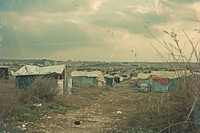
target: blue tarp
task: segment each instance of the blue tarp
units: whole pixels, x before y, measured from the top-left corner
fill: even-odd
[[[168,89],[167,85],[164,85],[154,81],[152,81],[151,86],[151,91],[163,92],[167,92],[168,90]]]
[[[114,78],[106,78],[108,77],[105,78],[106,84],[107,86],[111,86],[112,87],[113,86],[115,81],[114,82]]]
[[[40,75],[27,75],[25,76],[16,76],[16,87],[20,89],[25,89],[29,87],[35,80],[40,79],[46,81],[44,80],[49,80],[47,81],[51,80],[52,83],[57,83],[57,75],[42,75],[44,76]]]

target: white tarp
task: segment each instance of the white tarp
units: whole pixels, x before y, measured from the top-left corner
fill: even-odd
[[[137,79],[148,79],[151,75],[151,73],[140,73],[137,75]]]
[[[51,66],[41,67],[30,65],[26,65],[24,66],[17,71],[16,72],[12,72],[12,75],[16,76],[29,75],[42,75],[49,74],[53,73],[62,74],[65,68],[65,65],[57,65]]]
[[[182,71],[153,71],[152,70],[151,75],[153,75],[165,78],[172,79],[180,77],[189,76],[193,74],[188,70],[184,70]]]
[[[87,77],[95,77],[100,81],[101,81],[105,83],[105,81],[103,75],[101,71],[93,71],[89,72],[85,71],[73,71],[71,74],[72,77],[82,77],[80,76],[84,77],[82,76]]]
[[[73,71],[71,74],[72,77],[84,76],[89,77],[99,77],[103,76],[102,72],[100,71],[94,71],[90,72],[84,71]]]
[[[59,95],[63,94],[64,86],[64,80],[62,79],[57,81],[58,87],[58,95]]]

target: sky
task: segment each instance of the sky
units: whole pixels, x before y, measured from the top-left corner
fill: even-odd
[[[138,61],[144,62],[153,61],[162,61],[157,51],[167,58],[169,55],[165,47],[156,40],[159,40],[174,45],[172,39],[165,31],[169,33],[174,33],[185,56],[190,56],[192,49],[189,41],[186,36],[187,35],[191,39],[192,43],[196,45],[200,39],[200,0],[0,0],[0,58],[13,59],[50,59],[59,60],[110,61],[129,61],[133,62]],[[199,50],[199,46],[194,47]]]

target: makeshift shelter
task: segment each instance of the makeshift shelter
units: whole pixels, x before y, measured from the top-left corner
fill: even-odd
[[[101,71],[94,71],[90,72],[82,71],[74,71],[71,73],[72,79],[72,83],[74,86],[83,87],[104,87],[105,85],[105,81],[103,75]]]
[[[116,84],[117,83],[119,83],[123,81],[123,77],[118,74],[114,74]]]
[[[44,79],[53,80],[51,81],[56,83],[54,84],[58,84],[59,89],[59,93],[63,93],[63,91],[67,86],[67,82],[65,82],[67,78],[66,77],[66,69],[65,65],[58,65],[42,67],[35,66],[29,65],[25,65],[17,71],[16,72],[12,72],[12,76],[13,74],[16,78],[16,84],[17,88],[24,89],[28,88],[36,79]]]
[[[106,86],[112,87],[115,83],[115,77],[111,75],[107,74],[105,76],[104,74],[105,83],[106,81]]]
[[[131,83],[135,83],[136,85],[140,87],[140,86],[145,84],[149,86],[149,90],[151,91],[164,92],[173,92],[177,90],[179,88],[180,84],[180,80],[184,77],[188,77],[192,74],[191,73],[190,71],[153,71],[150,73],[139,73],[137,77],[131,79]]]
[[[168,78],[163,77],[156,75],[152,75],[150,79],[151,91],[164,92],[168,92]]]
[[[182,82],[180,82],[182,78],[187,77],[188,77],[192,74],[191,72],[187,70],[188,71],[152,71],[151,74],[152,75],[151,82],[152,91],[165,92],[173,92],[177,91],[178,88],[179,90],[180,84]]]
[[[135,77],[135,80],[137,80],[137,86],[141,86],[141,84],[145,84],[149,85],[150,83],[150,79],[149,81],[151,74],[149,73],[139,73],[136,79]]]
[[[9,73],[9,66],[0,66],[0,79],[8,79]]]

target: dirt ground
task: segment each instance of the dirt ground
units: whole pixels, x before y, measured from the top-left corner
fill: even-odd
[[[71,105],[81,107],[77,110],[66,110],[65,114],[50,114],[45,116],[41,118],[35,122],[25,124],[26,130],[24,130],[29,132],[62,133],[109,133],[114,132],[119,133],[123,132],[121,129],[129,126],[129,120],[134,111],[138,111],[137,110],[134,105],[134,101],[141,98],[146,94],[141,94],[131,91],[129,82],[124,82],[118,87],[104,89],[102,88],[75,88],[73,94],[69,95],[60,95],[55,98],[67,105]],[[81,123],[78,125],[75,124],[75,120]]]

